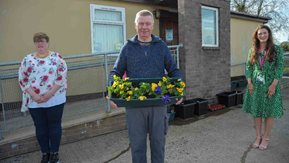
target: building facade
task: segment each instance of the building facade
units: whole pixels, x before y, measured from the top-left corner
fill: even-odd
[[[225,0],[205,0],[201,1],[195,0],[124,0],[118,1],[92,0],[88,1],[74,0],[62,0],[17,2],[6,0],[0,1],[0,27],[0,55],[1,63],[20,60],[27,54],[34,50],[32,39],[33,34],[40,31],[46,32],[51,37],[50,48],[59,52],[65,56],[76,54],[94,54],[110,52],[117,52],[127,39],[135,35],[134,22],[134,17],[136,12],[142,9],[147,9],[152,11],[155,16],[154,34],[158,35],[169,45],[173,45],[182,44],[183,46],[180,57],[180,63],[187,86],[187,98],[197,97],[208,98],[213,98],[216,93],[230,89],[230,78],[244,75],[244,65],[250,45],[251,34],[258,24],[266,23],[269,19],[229,11],[229,2]],[[89,83],[86,87],[78,87],[72,82],[70,84],[69,95],[75,95],[89,93],[93,93],[90,88],[93,83]],[[81,74],[74,74],[70,76],[78,76],[81,80]],[[95,77],[87,80],[90,81],[97,80]],[[96,72],[87,72],[83,74],[95,73]],[[100,93],[104,89],[98,88]]]
[[[229,1],[221,0],[194,0],[192,1],[178,1],[179,21],[179,37],[184,46],[183,50],[183,54],[181,58],[181,69],[183,70],[187,86],[187,94],[188,98],[195,97],[210,98],[214,98],[216,94],[230,89],[230,10]]]

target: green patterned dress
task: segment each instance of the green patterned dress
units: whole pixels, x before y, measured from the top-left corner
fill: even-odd
[[[271,62],[265,60],[261,71],[260,64],[260,57],[258,60],[253,66],[249,61],[252,54],[252,49],[249,51],[248,58],[246,65],[246,79],[251,78],[253,86],[253,92],[251,96],[247,87],[244,98],[243,110],[248,113],[252,114],[253,117],[260,117],[264,118],[268,117],[279,118],[283,115],[283,107],[281,94],[280,81],[282,79],[284,64],[284,56],[282,48],[276,45],[275,44],[276,55],[275,59]],[[268,89],[274,79],[278,79],[278,85],[277,83],[275,94],[269,98],[268,93]],[[261,75],[264,80],[261,82],[256,77]],[[258,56],[262,56],[261,52]]]

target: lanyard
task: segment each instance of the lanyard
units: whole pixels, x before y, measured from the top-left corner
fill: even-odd
[[[265,51],[263,56],[261,52],[260,54],[261,54],[259,57],[259,61],[261,71],[263,66],[265,62],[265,59],[266,53]]]

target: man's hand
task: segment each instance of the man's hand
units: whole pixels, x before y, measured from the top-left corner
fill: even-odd
[[[109,96],[106,96],[106,100],[107,99],[109,103],[111,108],[113,109],[117,109],[118,108],[117,104],[116,104],[112,101],[111,101]]]
[[[183,98],[179,99],[176,99],[176,105],[180,105],[183,101]]]
[[[112,101],[110,99],[110,107],[114,109],[117,109],[118,108],[117,104],[116,104]]]

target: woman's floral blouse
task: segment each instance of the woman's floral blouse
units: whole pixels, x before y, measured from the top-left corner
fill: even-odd
[[[67,66],[65,62],[59,54],[55,52],[50,51],[48,56],[44,58],[40,58],[36,57],[36,53],[29,54],[22,60],[21,65],[19,69],[19,84],[23,92],[23,98],[22,111],[27,110],[27,107],[30,108],[49,107],[61,104],[66,102],[67,77]],[[46,102],[39,104],[35,102],[30,98],[29,94],[24,91],[30,87],[38,94],[42,95],[49,91],[54,84],[61,86],[59,90],[55,93],[53,97]]]

